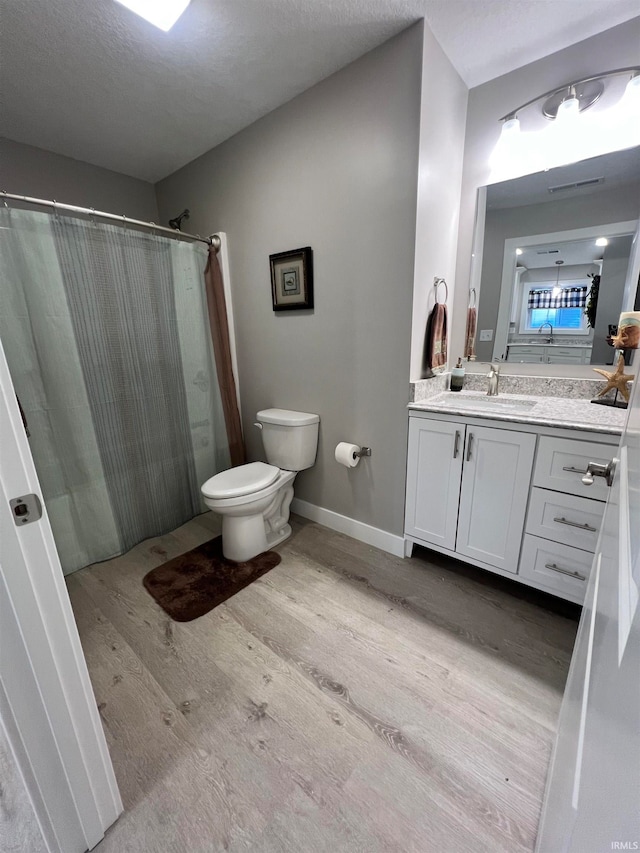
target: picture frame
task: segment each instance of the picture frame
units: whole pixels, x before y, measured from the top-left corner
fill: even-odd
[[[311,246],[269,255],[270,265],[273,311],[314,309],[313,282],[313,263]]]

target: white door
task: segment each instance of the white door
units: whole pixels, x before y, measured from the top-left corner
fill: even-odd
[[[81,853],[95,846],[122,810],[122,806],[45,506],[40,518],[35,507],[40,489],[1,343],[0,345],[0,717],[48,850],[52,853]],[[19,498],[16,509],[9,502]]]
[[[465,430],[465,425],[410,416],[409,425],[409,434],[405,531],[408,535],[453,551],[455,547],[456,531]]]
[[[516,573],[524,523],[535,449],[536,435],[484,427],[468,426],[466,440],[456,547],[457,552],[503,570]]]
[[[561,711],[555,748],[550,768],[537,847],[538,853],[602,853],[614,850],[640,850],[640,609],[638,603],[640,580],[640,383],[636,381],[619,450],[615,452],[618,459],[597,547]]]

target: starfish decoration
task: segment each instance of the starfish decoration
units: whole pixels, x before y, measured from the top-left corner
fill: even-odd
[[[626,383],[635,379],[635,374],[624,374],[624,357],[620,353],[617,366],[615,371],[611,372],[597,368],[593,368],[594,371],[602,375],[607,381],[606,386],[595,396],[599,397],[603,396],[610,390],[614,389],[620,392],[626,402],[629,402],[630,394]]]

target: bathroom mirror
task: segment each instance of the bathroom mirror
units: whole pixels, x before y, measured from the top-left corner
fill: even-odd
[[[621,311],[638,309],[638,281],[631,281],[630,256],[640,217],[640,146],[480,188],[471,285],[471,304],[477,299],[476,357],[478,361],[549,364],[612,364],[615,351],[607,340],[616,330]]]

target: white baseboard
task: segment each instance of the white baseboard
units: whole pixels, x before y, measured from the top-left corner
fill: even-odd
[[[349,536],[355,539],[399,557],[403,557],[405,553],[404,538],[335,512],[315,505],[300,499],[294,498],[291,505],[291,510],[304,518],[317,522],[331,529]]]

